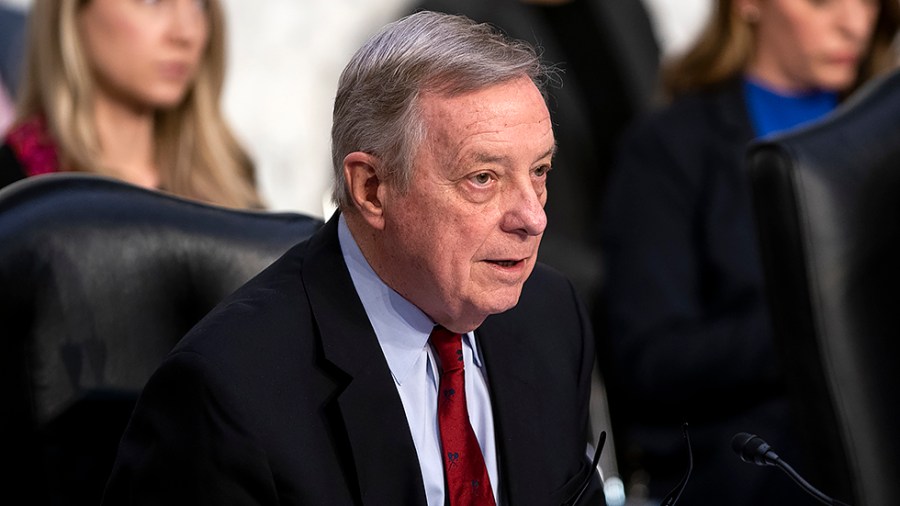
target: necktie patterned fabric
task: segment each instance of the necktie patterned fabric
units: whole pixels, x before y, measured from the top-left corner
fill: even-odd
[[[440,326],[436,326],[430,335],[430,342],[438,354],[441,364],[441,375],[438,396],[438,416],[441,440],[443,461],[447,486],[447,495],[451,506],[495,506],[490,481],[478,441],[469,421],[465,395],[464,367],[461,335],[453,333]]]

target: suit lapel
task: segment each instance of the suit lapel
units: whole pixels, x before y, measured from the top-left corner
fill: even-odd
[[[303,278],[313,314],[319,329],[324,357],[347,376],[346,387],[337,395],[336,405],[343,421],[363,504],[410,504],[425,505],[426,501],[419,463],[402,404],[383,353],[356,292],[342,256],[337,235],[337,212],[311,240],[303,267]]]
[[[542,476],[541,464],[544,456],[540,454],[542,431],[535,414],[539,412],[537,386],[531,383],[533,377],[533,364],[528,352],[516,338],[516,332],[506,325],[506,319],[496,316],[488,318],[476,333],[486,367],[492,404],[499,456],[500,478],[504,486],[505,504],[523,504],[540,503],[545,490],[541,488]]]

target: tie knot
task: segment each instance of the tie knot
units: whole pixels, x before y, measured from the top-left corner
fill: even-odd
[[[462,339],[460,334],[454,333],[439,325],[433,329],[429,339],[432,345],[438,354],[441,364],[441,368],[444,372],[463,367]]]

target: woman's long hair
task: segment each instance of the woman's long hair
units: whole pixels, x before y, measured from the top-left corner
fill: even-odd
[[[225,57],[224,15],[218,0],[210,0],[208,4],[209,38],[195,78],[181,103],[174,108],[156,111],[154,126],[154,158],[158,168],[161,188],[178,195],[230,207],[261,207],[261,202],[256,190],[254,167],[248,155],[239,144],[224,119],[219,105],[224,77]],[[41,114],[57,147],[61,166],[68,170],[92,172],[116,176],[115,169],[99,166],[100,143],[93,113],[93,101],[96,85],[77,26],[78,10],[90,0],[35,0],[30,13],[27,51],[17,115],[20,121]]]

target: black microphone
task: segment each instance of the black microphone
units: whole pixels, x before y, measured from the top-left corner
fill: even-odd
[[[591,465],[590,471],[583,479],[577,490],[575,496],[563,502],[561,506],[569,506],[577,504],[581,499],[588,488],[597,469],[607,436],[606,431],[602,430],[600,434]]]
[[[693,459],[687,421],[682,424],[682,430],[686,445],[686,451],[688,459],[688,466],[685,473],[680,481],[663,499],[660,504],[660,506],[674,506],[680,498],[690,477],[693,467]]]
[[[814,487],[805,480],[789,465],[784,461],[772,450],[771,446],[758,436],[742,432],[736,434],[732,439],[732,448],[741,458],[745,462],[763,466],[774,466],[780,468],[791,477],[793,481],[799,485],[807,492],[824,504],[839,506],[850,506],[826,495]]]

